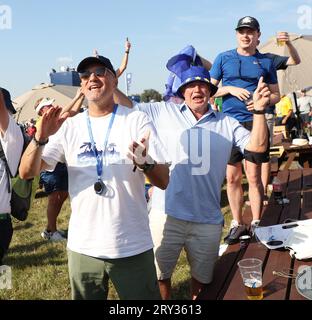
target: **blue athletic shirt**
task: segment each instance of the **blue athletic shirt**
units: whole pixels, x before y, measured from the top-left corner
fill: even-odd
[[[222,82],[222,86],[232,86],[246,89],[250,92],[254,92],[256,90],[258,82],[261,76],[263,76],[266,83],[270,85],[273,84],[277,84],[277,77],[276,70],[273,65],[272,59],[266,55],[257,51],[253,56],[243,56],[238,53],[236,48],[219,54],[213,64],[210,73],[212,78]],[[248,111],[244,102],[240,100],[236,97],[229,94],[223,97],[222,111],[228,115],[235,118],[240,122],[252,121],[253,117],[252,113]]]

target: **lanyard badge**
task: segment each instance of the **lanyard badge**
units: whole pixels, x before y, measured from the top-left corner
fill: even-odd
[[[107,188],[105,184],[102,180],[103,179],[99,179],[98,181],[94,183],[94,187],[95,193],[99,195],[103,194],[105,195],[107,191]]]
[[[104,142],[104,148],[103,152],[98,152],[95,145],[95,141],[93,136],[90,118],[89,116],[88,109],[86,112],[87,125],[93,153],[96,159],[96,167],[98,179],[94,184],[94,190],[96,194],[100,195],[104,195],[107,193],[108,189],[102,179],[103,167],[103,158],[105,158],[105,154],[108,141],[115,117],[117,111],[118,105],[114,105],[113,113],[112,113],[109,124],[106,134]]]

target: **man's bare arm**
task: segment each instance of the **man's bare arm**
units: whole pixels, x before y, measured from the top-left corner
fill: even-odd
[[[78,113],[79,113],[81,107],[84,99],[84,95],[81,91],[81,88],[79,88],[75,96],[71,102],[66,106],[63,108],[62,109],[61,115],[66,114],[64,113],[69,112],[69,115],[70,117],[75,115]]]
[[[214,96],[215,97],[222,97],[227,95],[230,94],[236,97],[240,100],[242,101],[247,99],[250,97],[250,93],[249,91],[245,89],[232,86],[221,86],[223,87],[218,87],[218,90]],[[217,86],[218,86],[219,82],[218,80],[211,78],[211,83]]]
[[[277,40],[280,41],[284,41],[286,45],[288,48],[290,57],[288,58],[287,63],[286,61],[287,66],[291,66],[300,64],[301,60],[299,54],[297,50],[293,45],[288,33],[289,32],[279,32],[277,35]]]
[[[131,99],[130,99],[122,92],[117,88],[116,87],[114,94],[114,101],[117,105],[118,104],[131,108],[133,107],[133,103]]]

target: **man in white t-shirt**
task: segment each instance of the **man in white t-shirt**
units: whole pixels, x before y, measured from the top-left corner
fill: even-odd
[[[146,202],[144,196],[144,175],[155,185],[162,189],[166,189],[169,179],[168,165],[164,164],[165,155],[149,118],[143,113],[114,104],[113,95],[117,85],[117,81],[114,69],[109,60],[102,56],[89,57],[81,61],[77,69],[80,75],[82,90],[89,103],[88,110],[64,122],[68,114],[61,115],[61,107],[52,107],[43,116],[33,141],[21,160],[20,173],[22,177],[33,177],[43,169],[52,169],[58,161],[65,162],[68,168],[69,190],[72,213],[69,224],[68,243],[69,273],[73,299],[106,299],[108,291],[108,279],[110,278],[118,294],[121,299],[160,299],[154,263],[153,246],[148,219]]]
[[[13,231],[10,214],[11,210],[10,200],[11,198],[11,188],[9,183],[8,170],[15,176],[20,159],[23,146],[23,138],[21,130],[14,120],[11,115],[16,112],[11,102],[10,93],[6,90],[0,87],[0,152],[4,154],[6,160],[9,168],[7,168],[4,161],[0,159],[0,238],[0,266],[3,264],[2,260],[9,247],[12,237]]]

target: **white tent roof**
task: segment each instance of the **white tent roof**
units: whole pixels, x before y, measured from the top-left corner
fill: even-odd
[[[289,66],[286,70],[282,70],[278,71],[278,78],[280,90],[282,94],[287,94],[305,88],[312,86],[312,35],[302,35],[290,34],[290,37],[294,46],[297,50],[299,54],[301,59],[301,63],[296,66]],[[286,45],[282,46],[277,46],[275,37],[271,37],[263,46],[260,47],[260,52],[265,53],[272,53],[277,54],[283,56],[289,56],[289,52]]]
[[[34,107],[37,101],[42,98],[54,98],[55,100],[54,105],[58,105],[63,107],[69,104],[76,94],[79,87],[62,85],[44,84],[35,87],[29,91],[18,97],[13,100],[13,104],[17,112],[15,116],[16,121],[20,123],[27,121],[33,118],[35,119],[38,117],[35,111]]]

